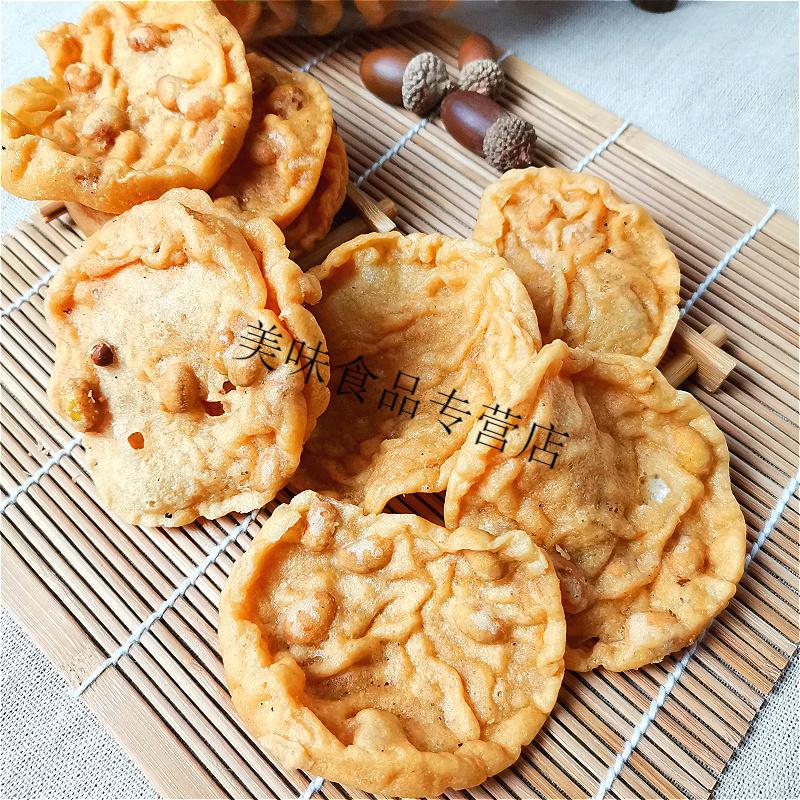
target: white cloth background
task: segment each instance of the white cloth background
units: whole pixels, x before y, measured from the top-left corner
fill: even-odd
[[[535,3],[512,0],[489,6],[464,0],[454,14],[547,73],[766,201],[797,217],[798,181],[798,96],[798,4],[766,2],[714,3],[680,3],[677,10],[667,15],[650,15],[625,2],[577,2]],[[12,798],[57,797],[86,798],[158,797],[152,786],[81,702],[72,699],[63,680],[4,610],[1,620],[3,681],[0,730],[0,796]],[[796,658],[757,718],[750,733],[724,773],[716,792],[717,798],[800,798],[798,663]],[[34,32],[64,19],[75,20],[85,2],[0,2],[2,86],[46,71],[46,61],[33,40]],[[29,213],[32,206],[2,193],[2,231]]]

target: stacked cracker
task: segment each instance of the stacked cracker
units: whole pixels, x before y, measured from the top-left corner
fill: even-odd
[[[375,792],[419,796],[472,786],[512,764],[554,708],[564,669],[635,669],[689,644],[731,597],[744,566],[744,520],[731,492],[725,439],[696,399],[669,386],[657,368],[677,319],[679,267],[658,227],[642,208],[622,201],[601,179],[546,168],[509,172],[485,191],[472,242],[432,235],[368,234],[343,244],[305,275],[290,258],[283,239],[305,248],[338,202],[344,156],[324,93],[308,76],[290,73],[245,50],[232,28],[208,3],[94,6],[79,23],[42,35],[55,76],[25,82],[3,97],[4,185],[30,197],[61,197],[117,216],[60,265],[45,306],[58,343],[50,391],[54,406],[82,433],[89,466],[102,498],[121,518],[141,524],[172,525],[263,507],[287,483],[303,491],[271,515],[229,577],[220,606],[220,641],[234,704],[259,742],[284,763]],[[444,528],[412,515],[381,514],[392,497],[444,491]],[[562,437],[550,463],[533,458],[536,428]]]
[[[23,198],[62,200],[83,231],[90,235],[113,216],[177,187],[201,189],[241,216],[267,216],[279,226],[295,259],[309,250],[327,233],[345,197],[348,167],[343,141],[336,131],[330,102],[322,86],[306,73],[286,71],[262,55],[246,52],[234,27],[211,4],[153,3],[136,8],[114,3],[93,5],[76,25],[66,23],[38,35],[38,41],[47,54],[52,72],[50,79],[34,78],[12,87],[3,94],[3,187]]]

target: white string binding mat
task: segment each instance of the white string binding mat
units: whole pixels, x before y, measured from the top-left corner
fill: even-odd
[[[48,271],[27,290],[0,312],[0,317],[6,316],[15,310],[21,307],[24,303],[28,301],[44,287],[48,284],[57,271],[57,267]]]
[[[371,175],[385,163],[398,153],[401,148],[414,136],[427,125],[437,112],[436,110],[426,117],[420,120],[407,131],[402,137],[365,171],[358,177],[355,183],[360,187],[367,179]]]
[[[762,230],[776,212],[776,205],[771,205],[761,220],[748,231],[730,248],[717,265],[697,288],[681,309],[680,314],[681,318],[687,314],[704,293],[733,259],[751,239]]]
[[[322,777],[317,776],[312,780],[310,782],[306,789],[302,794],[298,796],[298,800],[308,800],[322,788],[324,781]]]
[[[248,514],[227,536],[218,543],[186,578],[175,588],[170,596],[149,616],[136,628],[132,631],[128,639],[113,653],[96,667],[94,671],[87,676],[79,687],[73,692],[73,696],[78,697],[85,692],[100,675],[108,668],[117,664],[143,636],[155,622],[159,620],[186,592],[205,572],[223,551],[245,531],[256,517],[261,509],[256,509]]]
[[[581,172],[587,165],[593,161],[617,140],[631,124],[630,120],[625,120],[616,131],[615,131],[579,162],[574,168],[574,172]]]
[[[324,60],[337,51],[352,37],[352,33],[342,37],[309,61],[298,70],[301,72],[308,72]]]
[[[634,750],[646,732],[671,693],[707,632],[714,621],[701,633],[676,664],[640,722],[633,731],[599,786],[593,800],[604,800],[613,783],[623,770]],[[800,473],[798,473],[785,488],[771,514],[758,536],[745,560],[745,571],[758,553],[782,515],[790,499],[796,490],[800,481]]]
[[[80,437],[74,437],[62,448],[58,451],[27,479],[22,483],[5,499],[0,507],[0,514],[4,514],[9,506],[16,503],[19,497],[35,484],[56,464],[63,458],[70,454],[73,450],[80,442]]]

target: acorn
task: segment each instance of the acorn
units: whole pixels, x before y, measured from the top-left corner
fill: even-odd
[[[481,155],[493,166],[502,173],[510,169],[527,167],[534,163],[536,134],[532,124],[510,113],[489,97],[475,92],[457,90],[446,96],[441,105],[441,118],[448,132],[461,144],[470,150]]]
[[[360,76],[365,87],[382,99],[395,105],[402,105],[407,109],[422,116],[429,114],[453,88],[445,63],[435,54],[428,52],[414,54],[404,48],[386,47],[371,51],[362,58],[360,66]]]
[[[494,46],[490,40],[484,35],[477,33],[470,33],[461,43],[458,53],[458,63],[460,70],[468,63],[478,60],[495,60],[496,54]]]
[[[474,91],[495,98],[500,95],[505,84],[505,75],[503,69],[496,60],[496,54],[494,46],[488,38],[480,34],[472,33],[463,40],[458,53],[458,60],[460,71],[458,82],[458,87],[465,91]]]

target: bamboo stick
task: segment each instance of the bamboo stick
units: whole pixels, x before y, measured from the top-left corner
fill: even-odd
[[[37,204],[37,212],[42,221],[48,223],[59,216],[66,212],[66,207],[64,201],[42,201]]]
[[[343,223],[328,234],[313,251],[298,259],[298,263],[305,268],[317,265],[322,262],[331,251],[340,245],[359,235],[375,230],[370,224],[365,217],[359,215]],[[391,222],[396,213],[396,207],[392,201],[385,198],[375,204],[376,211],[371,213],[371,217],[377,221],[379,217],[384,217]],[[387,223],[381,222],[382,227],[386,227]]]
[[[683,352],[677,352],[660,366],[663,376],[676,388],[697,371],[698,381],[702,387],[712,392],[717,390],[736,366],[736,360],[720,349],[719,345],[723,344],[727,337],[727,332],[719,323],[712,323],[700,335],[683,322],[678,322],[671,342],[679,344]]]
[[[364,193],[356,184],[349,182],[347,188],[347,196],[355,206],[360,214],[368,225],[370,230],[383,233],[393,230],[396,226],[392,218],[387,215],[374,200]]]

